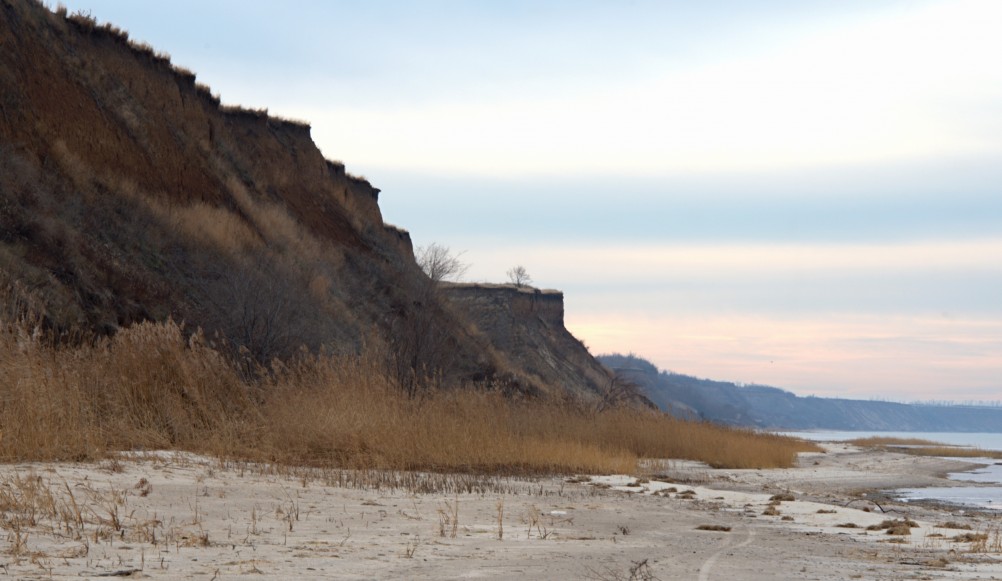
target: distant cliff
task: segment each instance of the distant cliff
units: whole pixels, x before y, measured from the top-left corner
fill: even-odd
[[[637,356],[602,355],[599,360],[637,384],[647,396],[662,409],[678,415],[734,425],[762,428],[888,431],[911,431],[1002,432],[1002,408],[957,406],[922,405],[834,398],[800,397],[778,388],[754,385],[744,386],[660,371],[652,364]]]

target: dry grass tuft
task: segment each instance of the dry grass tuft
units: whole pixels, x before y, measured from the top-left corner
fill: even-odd
[[[969,532],[954,536],[951,540],[955,542],[971,543],[969,551],[972,553],[1002,553],[1002,526],[996,525],[990,525],[982,532]]]
[[[962,533],[964,534],[955,535],[951,540],[955,542],[969,542],[971,543],[987,541],[988,537],[987,533]]]
[[[911,528],[917,528],[919,524],[909,519],[901,519],[899,520],[885,520],[880,523],[866,527],[866,531],[876,531],[886,529],[886,534],[891,535],[911,535]]]
[[[935,527],[942,528],[961,530],[972,530],[972,528],[969,524],[965,524],[959,523],[952,521],[942,523],[938,524]]]
[[[702,524],[698,526],[697,525],[696,530],[714,531],[725,532],[730,532],[732,529],[732,527],[723,525],[716,525]]]
[[[911,527],[904,524],[898,524],[894,526],[887,529],[886,534],[889,535],[911,535]]]

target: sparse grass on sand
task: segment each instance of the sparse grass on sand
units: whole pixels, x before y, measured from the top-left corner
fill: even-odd
[[[941,446],[937,447],[922,447],[901,449],[900,451],[910,454],[922,456],[952,457],[965,458],[985,458],[1002,459],[1002,451],[989,450],[977,448],[946,446]]]
[[[0,325],[0,461],[94,459],[122,449],[175,449],[255,461],[328,467],[496,474],[585,473],[635,473],[639,458],[672,458],[702,460],[715,467],[762,468],[791,466],[798,452],[818,449],[803,440],[678,420],[653,412],[619,409],[597,413],[580,402],[515,401],[492,389],[425,390],[419,397],[407,398],[394,383],[379,352],[347,356],[303,355],[291,363],[274,362],[269,369],[252,373],[217,350],[199,333],[188,337],[175,322],[138,324],[113,336],[78,346],[60,345],[32,334],[26,325]]]
[[[846,443],[862,447],[890,449],[899,452],[920,456],[952,457],[967,458],[985,458],[1002,459],[1002,451],[988,450],[975,447],[961,446],[956,446],[924,439],[910,438],[878,437],[870,437],[850,440]]]
[[[896,445],[899,446],[945,446],[945,444],[925,439],[913,438],[907,438],[880,436],[873,436],[875,437],[860,438],[849,440],[846,443],[861,447],[879,447]]]

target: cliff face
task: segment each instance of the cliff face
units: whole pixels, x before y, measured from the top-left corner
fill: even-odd
[[[172,65],[168,56],[129,40],[127,32],[62,9],[52,12],[34,0],[0,0],[0,318],[28,315],[47,328],[72,335],[111,334],[137,321],[173,318],[261,362],[293,355],[300,347],[355,352],[366,349],[382,354],[404,388],[414,388],[417,374],[453,385],[499,381],[521,391],[596,394],[608,379],[605,371],[564,328],[560,293],[528,293],[501,287],[489,293],[457,288],[448,292],[468,309],[452,308],[415,262],[409,233],[383,222],[378,203],[379,190],[319,153],[306,123],[271,117],[267,112],[224,106],[191,72]]]
[[[269,117],[265,112],[223,107],[191,72],[173,67],[167,58],[147,46],[131,43],[125,32],[84,17],[52,13],[31,0],[1,0],[0,9],[0,179],[3,195],[0,210],[0,283],[33,291],[48,323],[60,329],[83,327],[108,332],[137,320],[173,316],[218,332],[266,357],[287,352],[298,334],[312,347],[327,335],[358,339],[361,332],[355,320],[337,312],[376,285],[392,289],[414,275],[407,236],[384,229],[377,201],[378,190],[346,173],[342,164],[326,161],[310,138],[308,125]],[[304,312],[319,311],[320,328],[307,329]],[[408,302],[405,297],[385,296],[385,302]],[[281,308],[264,304],[282,295]]]
[[[377,201],[378,191],[363,180],[346,175],[343,165],[326,161],[311,139],[308,124],[269,117],[266,112],[224,107],[189,71],[178,69],[151,48],[130,43],[125,32],[79,17],[63,19],[28,1],[4,0],[0,7],[0,78],[2,82],[0,132],[5,144],[49,170],[60,170],[79,188],[90,184],[113,191],[124,187],[175,204],[205,203],[215,206],[235,207],[232,182],[243,184],[264,200],[279,201],[314,234],[359,247],[366,245],[360,234],[378,233],[382,223]]]
[[[383,223],[378,203],[379,190],[321,155],[306,123],[273,118],[265,112],[224,106],[191,72],[173,66],[165,55],[129,40],[126,32],[83,16],[54,12],[31,0],[0,0],[0,306],[7,312],[29,312],[54,331],[111,333],[136,321],[173,318],[247,350],[259,361],[288,356],[300,348],[381,349],[391,358],[456,380],[497,370],[492,347],[468,335],[465,322],[456,319],[427,292],[427,280],[415,263],[408,232]],[[433,335],[439,351],[426,357],[417,346]]]
[[[600,397],[610,386],[612,376],[564,326],[564,311],[563,294],[556,291],[506,285],[474,284],[443,284],[441,290],[463,316],[473,322],[495,348],[517,367],[527,373],[540,384],[554,386],[573,393],[584,394],[592,398]]]

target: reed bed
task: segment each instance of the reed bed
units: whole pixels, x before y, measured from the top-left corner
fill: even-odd
[[[946,444],[925,439],[913,438],[907,438],[880,436],[874,436],[872,437],[852,439],[846,442],[850,444],[861,447],[876,447],[895,446],[946,446]]]
[[[872,447],[888,449],[913,455],[922,456],[973,458],[985,458],[1002,459],[1002,451],[988,450],[976,447],[964,446],[956,446],[924,439],[912,438],[880,437],[872,437],[851,440],[847,443],[862,447]]]
[[[700,460],[716,467],[764,468],[792,466],[798,452],[817,448],[802,440],[674,419],[659,413],[622,408],[598,412],[583,402],[517,401],[487,387],[422,391],[418,397],[407,397],[394,382],[381,353],[342,356],[303,354],[291,363],[274,362],[269,368],[248,374],[245,362],[233,361],[198,333],[187,335],[179,325],[169,322],[138,324],[111,337],[73,346],[55,343],[26,325],[0,324],[0,461],[98,459],[120,450],[176,449],[214,455],[222,458],[330,468],[427,471],[506,475],[565,473],[635,473],[640,458],[674,458]]]
[[[920,447],[895,449],[899,451],[913,455],[924,456],[950,457],[965,458],[983,458],[1002,459],[1002,451],[990,450],[974,447],[937,446],[939,447]]]

